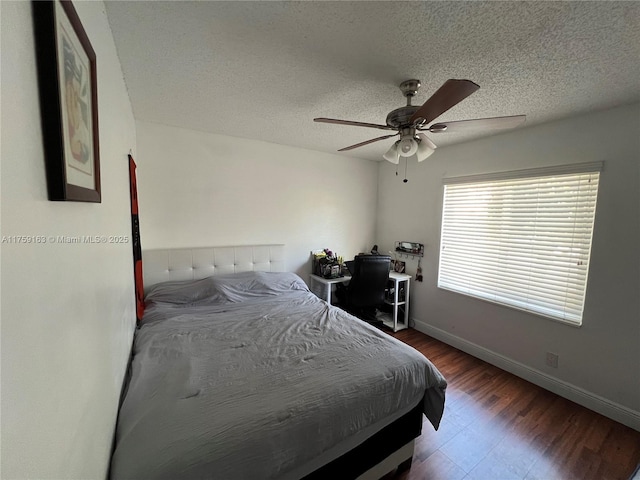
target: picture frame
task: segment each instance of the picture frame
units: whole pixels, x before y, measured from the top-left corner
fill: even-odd
[[[49,200],[58,201],[101,202],[96,56],[78,15],[70,0],[33,0],[32,5],[36,50],[42,129],[48,194]]]

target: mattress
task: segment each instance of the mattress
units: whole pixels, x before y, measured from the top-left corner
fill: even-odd
[[[145,315],[135,337],[130,379],[119,414],[111,473],[113,479],[153,478],[298,479],[350,450],[419,404],[436,429],[444,409],[446,382],[440,373],[421,353],[313,295],[297,274],[250,272],[235,275],[224,275],[196,281],[163,283],[149,290]]]

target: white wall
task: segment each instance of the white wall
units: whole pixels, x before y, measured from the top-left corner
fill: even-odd
[[[137,125],[138,143],[138,177],[141,235],[143,249],[197,246],[216,246],[240,244],[280,243],[286,244],[287,269],[299,273],[306,281],[310,266],[309,251],[328,247],[347,257],[370,249],[374,241],[377,189],[377,163],[264,142],[207,133],[139,121]]]
[[[2,244],[1,255],[1,404],[1,478],[106,478],[121,385],[129,353],[135,319],[131,244]],[[1,6],[2,63],[1,82],[2,121],[1,146],[1,232],[3,236],[26,235],[131,235],[127,154],[136,145],[135,124],[109,25],[101,2],[73,2],[97,55],[99,121],[102,186],[102,203],[49,202],[47,198],[36,72],[35,52],[30,2],[2,2]]]
[[[409,183],[405,184],[394,175],[394,167],[386,162],[380,165],[379,190],[378,239],[387,249],[396,240],[418,241],[427,244],[423,261],[424,283],[413,282],[411,313],[417,328],[453,344],[617,419],[640,430],[640,105],[628,106],[501,134],[493,137],[440,149],[423,164],[409,166]],[[606,161],[599,189],[588,286],[583,325],[578,328],[436,288],[443,189],[442,178],[446,177],[602,160]],[[559,366],[556,370],[545,365],[546,351],[559,354]],[[415,272],[416,262],[410,262],[410,273]]]

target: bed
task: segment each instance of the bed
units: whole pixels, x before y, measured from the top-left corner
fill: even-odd
[[[436,429],[443,414],[446,380],[421,353],[313,295],[300,277],[285,270],[283,245],[252,246],[143,251],[146,311],[134,340],[130,372],[119,414],[110,474],[112,479],[176,478],[262,479],[379,478],[399,465],[409,467],[413,452],[413,439],[421,433],[423,413]]]

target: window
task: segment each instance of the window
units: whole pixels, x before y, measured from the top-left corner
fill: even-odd
[[[438,287],[553,318],[576,325],[581,325],[584,304],[599,177],[602,163],[573,165],[491,175],[483,175],[445,179]]]

